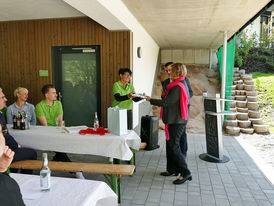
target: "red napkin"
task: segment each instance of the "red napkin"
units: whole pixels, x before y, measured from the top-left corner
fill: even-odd
[[[89,128],[84,130],[80,130],[79,133],[81,135],[92,134],[99,135],[97,134],[101,135],[105,135],[105,133],[108,133],[108,130],[106,130],[102,127],[97,128],[96,130]]]

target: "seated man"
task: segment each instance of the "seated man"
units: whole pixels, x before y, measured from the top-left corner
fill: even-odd
[[[37,104],[35,109],[36,113],[36,116],[38,120],[38,124],[45,126],[60,126],[62,125],[63,117],[63,111],[61,102],[57,100],[57,95],[55,87],[51,84],[48,84],[43,86],[42,91],[43,96],[44,95],[45,99],[41,101]],[[69,158],[66,153],[58,152],[57,151],[54,157],[53,156],[53,161],[72,162]],[[77,171],[76,176],[77,178],[84,179],[82,173],[78,172]]]
[[[22,146],[18,145],[18,144],[14,139],[9,133],[7,128],[6,121],[4,116],[1,111],[0,114],[0,123],[2,127],[2,131],[5,138],[6,145],[15,153],[14,155],[13,162],[24,160],[35,160],[37,159],[37,155],[35,150],[27,148],[22,148]],[[7,100],[1,88],[0,89],[0,110],[4,108],[6,105]],[[26,174],[30,174],[33,172],[30,170],[21,170],[21,172]]]
[[[13,159],[14,153],[9,147],[5,145],[5,139],[2,133],[2,128],[0,124],[0,194],[1,206],[23,206],[25,205],[22,198],[22,193],[21,195],[20,189],[16,181],[10,177],[8,176],[6,172]]]

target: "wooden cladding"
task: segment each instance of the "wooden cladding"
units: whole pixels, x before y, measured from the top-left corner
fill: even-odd
[[[14,102],[13,91],[19,86],[26,87],[29,91],[29,102],[35,104],[39,102],[43,97],[41,93],[41,89],[43,85],[52,82],[52,54],[51,48],[54,46],[71,46],[94,45],[100,45],[101,87],[101,102],[103,126],[106,126],[106,110],[112,103],[112,84],[119,79],[118,72],[119,68],[124,67],[130,67],[130,31],[119,31],[111,32],[96,22],[88,18],[70,18],[68,19],[58,19],[36,20],[24,21],[0,22],[0,85],[8,99],[8,106]],[[39,77],[39,70],[48,70],[49,77]]]

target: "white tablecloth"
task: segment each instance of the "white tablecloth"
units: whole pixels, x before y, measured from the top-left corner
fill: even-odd
[[[9,127],[9,132],[15,139],[18,143],[25,147],[41,150],[48,151],[64,152],[68,153],[96,155],[120,159],[123,160],[130,160],[133,155],[129,147],[130,147],[136,150],[139,150],[141,139],[133,130],[129,130],[127,135],[118,136],[110,133],[101,136],[99,135],[80,135],[76,133],[64,133],[60,127],[40,126],[31,126],[29,130],[14,130],[10,124]]]
[[[75,179],[69,178],[51,177],[51,183],[52,183],[50,191],[46,192],[40,192],[40,177],[36,175],[29,175],[17,174],[11,173],[10,176],[16,180],[20,187],[21,192],[26,206],[117,206],[118,204],[117,196],[106,183],[100,181],[86,180]]]

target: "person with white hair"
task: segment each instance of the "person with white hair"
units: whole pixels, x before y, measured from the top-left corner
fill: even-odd
[[[8,107],[6,115],[7,117],[7,122],[8,124],[12,124],[13,122],[13,117],[14,115],[17,116],[19,112],[21,114],[25,112],[26,113],[28,117],[28,121],[29,121],[31,125],[36,125],[36,118],[35,109],[34,105],[27,102],[28,95],[28,91],[26,88],[22,87],[15,88],[14,95],[17,101],[9,106]]]
[[[0,124],[0,194],[1,206],[23,206],[25,205],[22,198],[22,193],[21,195],[20,189],[16,181],[9,176],[6,172],[13,159],[14,155],[14,153],[9,147],[5,145],[5,139],[2,132],[2,128]]]

